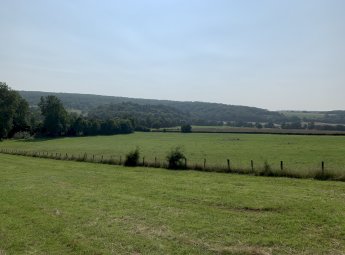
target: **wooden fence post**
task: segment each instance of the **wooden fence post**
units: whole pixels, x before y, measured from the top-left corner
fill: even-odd
[[[155,160],[154,167],[158,166],[157,165],[157,157],[155,157]]]
[[[253,173],[254,171],[254,163],[252,159],[251,161],[251,169]]]
[[[203,168],[205,171],[206,165],[206,159],[205,157],[204,162]]]
[[[324,173],[324,161],[322,161],[321,164],[322,172],[322,176]]]
[[[143,157],[142,164],[144,167],[145,165],[145,157]]]
[[[283,165],[283,161],[280,161],[280,166],[282,172],[284,169]]]
[[[230,164],[230,160],[228,158],[227,161],[228,171],[231,171]]]

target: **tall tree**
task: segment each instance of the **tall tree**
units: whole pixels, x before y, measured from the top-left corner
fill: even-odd
[[[46,97],[41,97],[41,99],[39,105],[42,114],[44,118],[43,125],[43,131],[46,135],[53,136],[59,136],[65,134],[67,127],[67,120],[68,114],[59,98],[55,96],[48,96]]]
[[[0,138],[6,137],[16,132],[28,129],[28,123],[29,109],[28,104],[17,92],[13,90],[4,82],[0,82]]]
[[[18,103],[16,111],[14,115],[13,122],[13,128],[11,132],[11,135],[13,135],[18,132],[23,131],[30,131],[30,126],[29,121],[30,115],[29,106],[27,102],[27,101],[22,98],[18,98]]]

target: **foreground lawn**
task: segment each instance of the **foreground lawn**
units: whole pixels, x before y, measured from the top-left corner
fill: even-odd
[[[345,173],[345,136],[322,136],[288,135],[246,134],[208,134],[154,133],[138,133],[127,135],[104,136],[50,139],[23,141],[8,140],[0,143],[0,148],[59,153],[65,153],[77,155],[86,153],[92,155],[119,158],[124,158],[126,154],[138,146],[146,160],[153,162],[155,157],[161,162],[165,161],[166,154],[172,147],[182,146],[190,164],[203,164],[205,157],[208,165],[226,165],[226,160],[230,159],[233,167],[250,168],[250,160],[254,160],[255,167],[261,167],[266,159],[274,169],[280,169],[280,160],[284,161],[284,168],[293,171],[310,171],[321,170],[321,161],[325,161],[326,170],[339,172],[339,176]]]
[[[146,168],[128,168],[96,164],[49,160],[0,154],[0,254],[345,254],[345,183],[308,180],[301,180],[282,178],[271,178],[187,171],[174,171]]]

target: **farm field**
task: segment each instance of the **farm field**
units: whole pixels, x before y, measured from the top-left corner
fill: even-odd
[[[207,173],[192,171],[175,171],[147,168],[128,168],[116,166],[32,158],[0,154],[0,254],[345,254],[345,185],[340,182],[290,179]]]
[[[341,135],[345,136],[345,131],[316,130],[296,129],[265,128],[243,127],[220,126],[192,126],[193,132],[198,133],[227,133],[262,134],[281,134],[312,135]],[[164,130],[170,132],[180,132],[180,127],[173,127],[169,128],[152,129],[153,132],[164,132]],[[318,124],[325,124],[327,123],[315,123]],[[327,124],[329,125],[335,125],[333,124]]]
[[[147,133],[138,132],[128,135],[104,136],[31,140],[27,141],[19,140],[7,140],[0,143],[0,149],[5,149],[35,151],[54,153],[65,153],[77,155],[87,153],[90,157],[93,153],[97,158],[104,154],[104,157],[124,158],[125,154],[139,146],[142,156],[147,161],[154,161],[155,156],[159,162],[165,161],[166,153],[174,146],[182,146],[188,159],[188,164],[202,164],[205,158],[208,166],[223,166],[227,164],[226,160],[230,159],[233,168],[250,168],[250,160],[254,161],[255,167],[261,167],[266,159],[274,169],[279,169],[280,161],[284,161],[284,169],[291,171],[306,172],[320,170],[321,161],[325,161],[325,170],[336,172],[342,175],[345,171],[345,137],[339,136],[312,136],[290,135],[246,134],[209,134],[193,133],[189,134],[173,133]]]
[[[327,112],[322,112],[312,111],[308,112],[304,111],[281,111],[279,112],[288,117],[293,117],[295,116],[300,118],[319,119],[325,117],[326,113]]]

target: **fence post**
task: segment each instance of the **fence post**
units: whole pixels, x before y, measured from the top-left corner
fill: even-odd
[[[322,176],[324,173],[324,161],[321,162],[322,172]]]
[[[185,169],[187,169],[187,158],[185,156],[184,160],[185,158]]]
[[[251,169],[253,173],[254,171],[254,163],[252,159],[251,161]]]
[[[230,164],[230,160],[228,158],[227,161],[228,171],[231,171]]]
[[[155,157],[155,160],[154,167],[158,166],[157,165],[157,157]]]
[[[143,157],[142,165],[145,166],[145,157]]]
[[[206,165],[206,157],[204,160],[204,166],[203,167],[205,171]]]
[[[103,163],[103,154],[101,157],[101,163]]]
[[[281,161],[280,164],[281,171],[285,170],[284,169],[283,165],[283,161]]]

